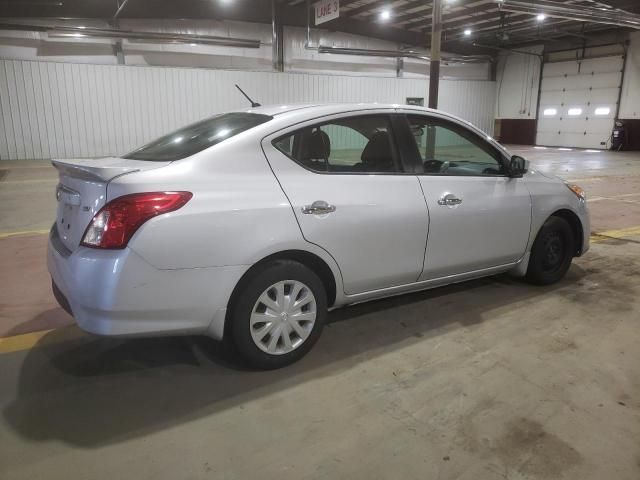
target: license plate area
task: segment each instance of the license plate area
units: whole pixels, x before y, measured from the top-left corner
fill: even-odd
[[[81,203],[81,197],[80,193],[62,184],[58,184],[56,191],[56,198],[58,202],[57,222],[58,232],[61,239],[66,243],[70,238],[73,233],[74,226],[74,222],[77,218]]]

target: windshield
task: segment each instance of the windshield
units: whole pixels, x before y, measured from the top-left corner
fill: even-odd
[[[155,161],[171,161],[181,159],[192,155],[244,131],[271,120],[273,117],[267,115],[251,113],[228,113],[212,117],[187,126],[159,138],[123,156],[123,158],[128,159]]]

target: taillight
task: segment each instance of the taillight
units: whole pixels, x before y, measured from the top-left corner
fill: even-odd
[[[82,238],[81,245],[94,248],[113,249],[120,249],[125,248],[131,238],[140,226],[150,219],[158,215],[174,211],[185,205],[192,197],[192,192],[147,192],[127,195],[116,198],[103,206],[93,218]]]

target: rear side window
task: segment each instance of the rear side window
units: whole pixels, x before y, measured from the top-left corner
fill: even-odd
[[[389,117],[382,115],[369,115],[344,118],[302,129],[275,140],[273,144],[276,148],[309,170],[326,173],[395,173],[399,171]]]
[[[209,118],[187,126],[159,138],[127,154],[123,158],[129,159],[153,161],[171,161],[181,159],[194,154],[254,127],[272,119],[273,117],[266,115],[251,113],[238,112],[224,114]]]

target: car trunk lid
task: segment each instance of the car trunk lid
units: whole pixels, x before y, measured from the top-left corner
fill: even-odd
[[[52,164],[59,171],[59,181],[56,191],[56,197],[58,202],[56,224],[58,235],[65,247],[72,251],[78,247],[87,226],[99,209],[107,202],[107,185],[114,179],[123,175],[159,168],[167,165],[172,162],[157,162],[122,159],[122,158],[107,157],[98,159],[64,160],[52,160]]]

